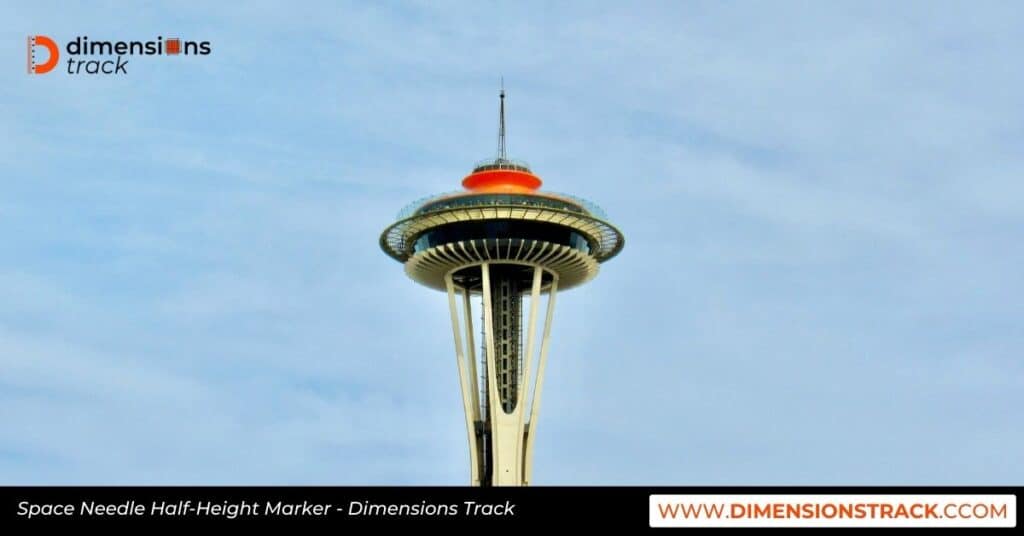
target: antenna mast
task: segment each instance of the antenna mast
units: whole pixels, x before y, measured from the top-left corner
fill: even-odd
[[[507,160],[506,138],[505,109],[505,95],[502,78],[501,83],[501,87],[499,95],[500,99],[499,129],[498,142],[498,160],[503,161]]]

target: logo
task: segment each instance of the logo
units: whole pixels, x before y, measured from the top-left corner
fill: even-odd
[[[61,48],[54,39],[43,35],[35,35],[27,37],[27,70],[29,74],[43,74],[51,72],[60,64],[64,73],[70,75],[128,75],[129,58],[139,56],[205,56],[210,54],[212,50],[210,41],[195,41],[157,36],[155,40],[143,41],[122,41],[92,40],[87,36],[79,36],[65,44],[64,51],[67,57],[66,61],[61,62]],[[45,58],[45,62],[39,61]]]
[[[27,37],[27,64],[28,74],[44,74],[53,70],[59,61],[60,51],[58,46],[54,40],[44,35],[36,35]],[[46,50],[48,55],[46,61],[42,63],[37,63],[37,55],[36,50],[38,46]]]

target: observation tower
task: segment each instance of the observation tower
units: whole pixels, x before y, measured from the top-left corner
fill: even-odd
[[[624,237],[597,206],[577,197],[539,190],[543,182],[525,163],[506,158],[505,92],[500,93],[499,131],[497,157],[477,164],[462,181],[463,190],[431,197],[409,205],[379,237],[382,250],[404,265],[406,274],[418,283],[447,293],[470,450],[471,484],[481,486],[505,486],[528,485],[531,479],[532,459],[556,293],[584,284],[597,275],[600,265],[623,250]],[[474,333],[474,309],[480,317],[480,336]],[[538,335],[539,313],[545,300],[543,322]],[[482,344],[477,358],[476,343]]]

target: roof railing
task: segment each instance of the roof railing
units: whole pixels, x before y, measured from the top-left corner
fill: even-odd
[[[407,205],[397,215],[397,219],[402,220],[413,216],[428,205],[442,202],[450,198],[453,202],[457,199],[461,201],[460,206],[477,206],[510,205],[509,197],[522,197],[522,203],[526,205],[531,197],[562,199],[578,206],[589,215],[607,221],[607,215],[601,207],[592,202],[570,194],[544,191],[529,195],[513,194],[483,194],[475,193],[464,190],[460,190],[422,198]],[[437,210],[443,210],[445,205],[437,206]],[[513,201],[511,204],[520,204]]]
[[[604,220],[609,219],[604,209],[595,203],[577,196],[569,194],[554,192],[542,192],[542,195],[547,194],[568,199],[573,201],[581,206],[594,217]]]
[[[397,220],[405,219],[414,215],[422,207],[429,202],[449,197],[453,197],[469,193],[465,190],[458,190],[456,191],[452,191],[421,198],[408,204],[399,211],[396,216]]]
[[[524,161],[504,158],[493,158],[491,159],[481,160],[474,165],[473,172],[496,170],[510,170],[531,172],[528,163]]]

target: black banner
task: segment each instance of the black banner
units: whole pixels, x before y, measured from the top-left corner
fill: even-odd
[[[975,495],[1020,495],[1020,487],[542,487],[514,488],[420,487],[0,487],[0,528],[14,525],[46,527],[60,525],[193,526],[199,524],[275,527],[298,525],[347,528],[498,528],[557,527],[605,530],[665,530],[650,528],[651,495],[879,495]]]

